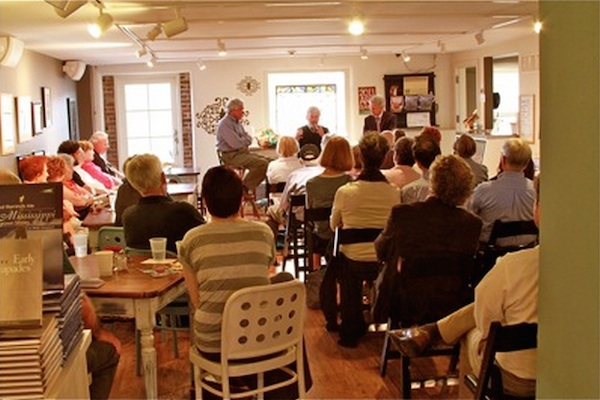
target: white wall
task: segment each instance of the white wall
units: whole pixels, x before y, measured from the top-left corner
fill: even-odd
[[[0,67],[0,92],[9,93],[15,96],[30,96],[32,101],[41,101],[41,87],[49,87],[51,91],[52,109],[52,125],[44,129],[42,134],[35,136],[29,141],[17,144],[15,154],[3,156],[0,157],[0,168],[8,169],[16,173],[17,169],[15,155],[16,154],[23,154],[38,150],[46,150],[47,154],[55,154],[59,144],[64,140],[68,140],[68,129],[67,98],[76,98],[76,84],[63,74],[61,61],[30,51],[24,50],[22,57],[16,68]]]
[[[251,124],[256,130],[269,127],[267,87],[267,76],[269,72],[308,71],[312,72],[319,71],[344,70],[347,74],[347,119],[346,123],[350,141],[357,141],[361,134],[364,115],[359,115],[358,111],[357,88],[361,86],[376,86],[378,94],[383,94],[384,88],[383,76],[387,74],[401,74],[433,71],[435,75],[435,88],[438,105],[437,123],[444,128],[453,128],[453,105],[454,101],[450,55],[429,56],[431,55],[413,56],[408,70],[401,59],[391,55],[387,56],[370,56],[368,60],[362,60],[358,57],[326,57],[323,66],[319,66],[320,59],[297,57],[270,59],[204,61],[208,68],[200,72],[194,63],[188,63],[159,65],[151,71],[144,65],[103,66],[95,68],[97,86],[102,75],[192,72],[193,114],[200,112],[217,97],[239,97],[244,100],[246,109],[250,111],[249,118]],[[201,128],[196,128],[194,119],[194,129],[196,164],[203,171],[217,163],[214,137],[208,134]],[[237,83],[247,76],[252,77],[260,82],[260,89],[251,96],[246,96],[237,89]],[[98,129],[102,128],[102,119],[100,115],[96,121]],[[304,120],[305,110],[299,110],[300,120]],[[101,114],[101,110],[96,109],[97,114]]]

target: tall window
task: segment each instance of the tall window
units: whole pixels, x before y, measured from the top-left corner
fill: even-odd
[[[122,84],[116,86],[120,89],[119,98],[124,106],[120,107],[122,111],[119,116],[119,153],[121,160],[134,154],[149,153],[156,154],[164,164],[180,164],[179,149],[180,139],[176,96],[177,86],[175,77],[158,78],[152,77],[143,80],[123,78]]]
[[[328,128],[330,132],[346,135],[345,94],[345,73],[340,71],[334,72],[302,73],[272,73],[268,75],[270,115],[269,120],[272,129],[280,135],[295,135],[298,128],[306,124],[306,110],[311,106],[317,106],[321,112],[320,124]]]
[[[494,91],[500,93],[500,104],[498,108],[494,110],[494,125],[492,134],[503,135],[508,135],[512,134],[517,125],[519,106],[519,81],[518,56],[510,57],[497,59],[495,58],[493,62],[493,85]]]

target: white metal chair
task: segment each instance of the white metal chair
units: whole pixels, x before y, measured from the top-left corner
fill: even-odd
[[[305,383],[303,359],[303,326],[305,315],[305,287],[300,281],[290,281],[282,283],[244,288],[231,295],[224,308],[221,335],[221,362],[210,361],[202,356],[193,345],[190,350],[190,360],[194,366],[194,378],[196,390],[196,399],[202,399],[202,388],[224,399],[239,398],[257,395],[260,400],[265,393],[297,382],[299,398],[305,398]],[[231,393],[229,378],[257,374],[257,388],[238,393]],[[289,378],[264,387],[264,372],[276,369],[284,371]],[[212,377],[221,382],[221,390],[209,384],[205,378]],[[296,371],[286,367],[296,362]]]

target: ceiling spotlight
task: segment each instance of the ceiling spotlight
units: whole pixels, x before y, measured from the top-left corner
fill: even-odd
[[[99,38],[103,36],[106,32],[113,24],[113,19],[111,15],[106,13],[103,13],[101,8],[100,10],[100,14],[94,23],[88,25],[88,31],[93,38]]]
[[[541,21],[536,21],[533,26],[534,32],[539,34],[541,31],[543,27],[543,25]]]
[[[207,67],[202,60],[203,59],[198,59],[197,63],[196,64],[199,70],[202,71],[206,70]]]
[[[218,55],[222,57],[226,56],[227,54],[225,43],[223,42],[219,39],[217,42],[218,46]]]
[[[368,54],[367,50],[361,47],[360,51],[361,53],[361,59],[363,60],[367,60],[368,58]]]
[[[485,41],[483,30],[475,34],[475,39],[478,45],[482,45]]]
[[[407,54],[407,53],[403,51],[401,54],[402,58],[405,63],[409,62],[411,60],[411,56]]]
[[[167,37],[169,38],[184,32],[188,30],[187,20],[183,17],[179,17],[175,19],[162,24],[162,30]]]
[[[146,55],[147,53],[147,49],[144,47],[143,47],[139,49],[135,52],[137,58],[140,58]]]
[[[359,36],[363,34],[364,32],[364,24],[362,20],[357,17],[355,17],[350,23],[348,27],[348,29],[349,33],[355,36]]]
[[[147,40],[152,41],[154,41],[156,38],[162,31],[160,24],[157,24],[147,32],[146,36]]]
[[[438,41],[437,45],[440,50],[440,53],[444,54],[446,51],[446,47],[445,43],[440,40],[441,41]]]
[[[156,59],[153,55],[147,62],[148,63],[146,63],[148,67],[153,68],[156,64]]]
[[[51,4],[55,7],[55,11],[57,15],[58,15],[62,18],[66,18],[68,17],[88,2],[87,0],[83,0],[59,1],[52,1],[46,0],[47,3]]]
[[[288,53],[290,57],[294,57],[296,53],[296,50],[291,49],[287,51],[289,52]]]

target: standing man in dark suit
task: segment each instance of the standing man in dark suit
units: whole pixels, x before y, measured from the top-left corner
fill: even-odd
[[[387,130],[393,131],[396,127],[396,115],[385,110],[385,100],[382,96],[376,95],[369,100],[370,106],[371,114],[364,119],[363,134],[373,131],[380,132]]]

